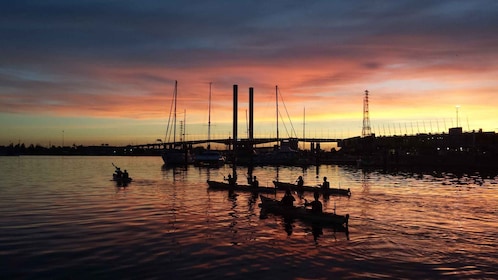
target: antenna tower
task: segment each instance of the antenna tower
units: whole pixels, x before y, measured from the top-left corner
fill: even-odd
[[[363,105],[363,120],[362,137],[372,136],[371,135],[371,129],[369,115],[368,95],[368,90],[365,90],[365,95]]]

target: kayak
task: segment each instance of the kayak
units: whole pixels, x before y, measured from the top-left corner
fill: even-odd
[[[318,186],[317,187],[307,186],[298,187],[296,184],[276,181],[272,181],[277,189],[281,190],[285,190],[289,189],[294,191],[311,192],[315,192],[317,191],[323,194],[328,195],[334,195],[351,196],[351,192],[349,188],[348,189],[336,188],[331,188],[325,189]]]
[[[240,184],[231,185],[225,182],[222,182],[207,180],[208,186],[210,189],[221,190],[242,191],[250,192],[263,193],[275,193],[277,189],[272,187],[255,187],[248,185],[238,185]]]
[[[125,177],[127,178],[120,177],[115,173],[113,174],[113,178],[112,180],[117,182],[118,185],[124,185],[129,183],[133,180],[132,179],[131,177]]]
[[[280,201],[267,197],[260,195],[261,203],[261,208],[270,213],[284,216],[286,218],[291,218],[299,219],[303,221],[321,225],[324,226],[342,226],[346,229],[348,226],[349,214],[343,215],[339,215],[332,213],[312,213],[310,209],[307,209],[303,207],[286,207],[282,206]]]
[[[122,172],[120,168],[112,163],[112,164],[115,168],[115,173],[114,171],[112,180],[116,182],[118,186],[125,186],[132,181],[132,179],[129,175],[127,171]]]

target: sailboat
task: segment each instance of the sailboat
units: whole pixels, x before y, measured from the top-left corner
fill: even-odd
[[[298,146],[298,139],[296,138],[280,139],[279,134],[279,116],[278,99],[279,93],[278,86],[276,86],[275,89],[276,116],[276,138],[277,143],[274,147],[273,151],[267,153],[259,154],[254,161],[258,164],[285,165],[296,165],[299,159],[299,155],[297,150]]]
[[[225,165],[225,157],[218,152],[219,151],[214,151],[210,149],[210,142],[211,138],[210,137],[211,115],[211,87],[212,83],[210,83],[209,93],[208,126],[208,143],[207,150],[195,155],[194,158],[194,164],[197,166],[204,166],[217,167]]]
[[[185,165],[191,162],[191,157],[186,145],[182,140],[179,144],[176,141],[176,133],[177,111],[176,113],[177,105],[177,93],[178,95],[177,86],[177,82],[175,79],[175,86],[173,94],[172,107],[170,110],[170,114],[166,131],[166,138],[164,143],[169,143],[168,137],[172,134],[173,138],[173,142],[167,146],[165,145],[162,155],[161,155],[165,165],[172,165],[170,166],[179,165]],[[172,125],[172,132],[170,125]]]

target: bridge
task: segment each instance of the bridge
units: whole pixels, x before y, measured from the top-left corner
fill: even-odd
[[[237,142],[240,146],[247,146],[251,144],[254,146],[257,145],[271,143],[273,142],[292,141],[311,143],[339,143],[343,141],[343,139],[325,138],[279,138],[281,139],[273,138],[256,138],[254,139],[238,139]],[[222,144],[228,146],[233,145],[233,138],[225,138],[223,139],[199,140],[194,140],[178,142],[177,141],[176,145],[181,145],[192,146],[206,144],[211,143]],[[143,144],[129,145],[125,146],[126,148],[141,149],[163,149],[169,147],[171,147],[176,144],[172,142],[158,142],[156,143]]]

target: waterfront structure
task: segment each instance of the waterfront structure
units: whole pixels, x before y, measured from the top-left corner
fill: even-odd
[[[363,122],[362,133],[362,137],[367,137],[371,135],[372,134],[371,130],[369,114],[368,94],[369,93],[368,90],[365,90],[365,95],[363,105]]]

